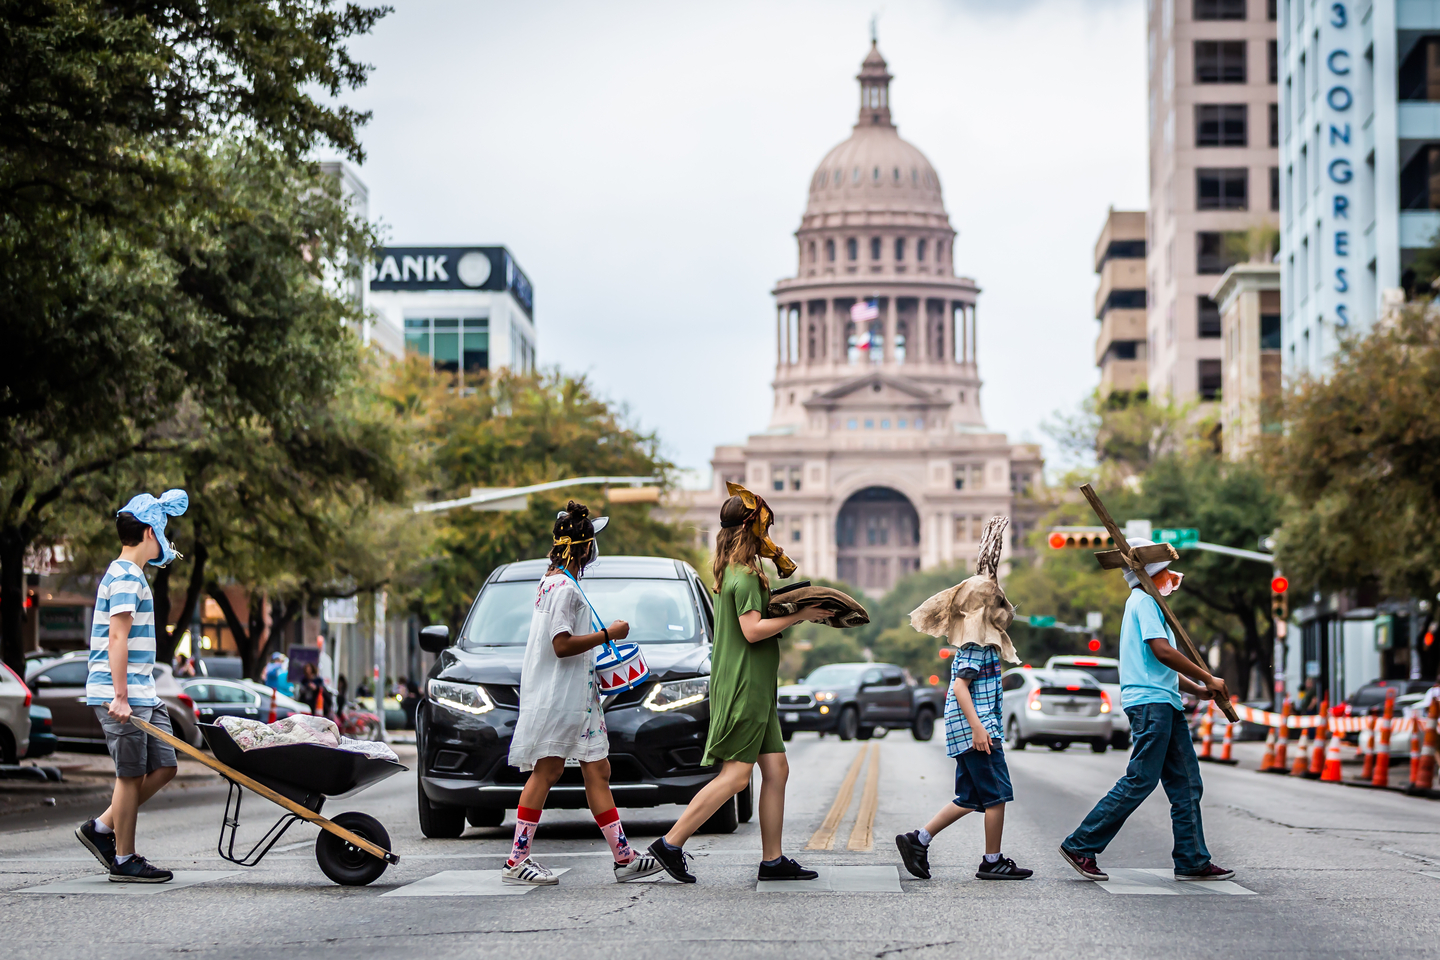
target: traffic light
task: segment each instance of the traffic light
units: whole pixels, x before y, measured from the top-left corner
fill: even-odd
[[[1104,527],[1061,526],[1052,528],[1047,541],[1052,549],[1078,548],[1095,549],[1116,546],[1113,540]]]
[[[1289,585],[1288,580],[1277,571],[1271,580],[1272,598],[1272,604],[1271,609],[1273,618],[1278,621],[1288,621],[1288,599],[1286,595]]]
[[[1101,643],[1099,639],[1093,638],[1088,643],[1088,649],[1092,652],[1098,653],[1101,648]]]

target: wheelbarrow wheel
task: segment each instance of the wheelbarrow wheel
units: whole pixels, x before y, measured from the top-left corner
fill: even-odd
[[[361,886],[369,884],[381,876],[387,867],[386,862],[349,843],[333,833],[321,830],[316,845],[316,857],[322,872],[334,882],[348,886]],[[390,839],[387,832],[380,822],[371,816],[357,812],[346,812],[332,818],[333,822],[382,848],[389,849]]]

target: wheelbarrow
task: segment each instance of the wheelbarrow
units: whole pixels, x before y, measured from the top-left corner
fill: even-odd
[[[322,828],[315,845],[317,863],[328,878],[344,886],[363,886],[380,877],[388,866],[400,858],[389,850],[389,834],[377,819],[359,812],[345,812],[329,820],[319,813],[326,799],[347,797],[408,768],[396,762],[315,744],[285,744],[242,751],[222,725],[200,724],[200,730],[214,753],[214,757],[134,716],[129,722],[217,772],[230,785],[218,845],[219,856],[244,867],[256,866],[294,823],[303,820]],[[244,787],[287,811],[247,853],[236,854],[236,835]]]

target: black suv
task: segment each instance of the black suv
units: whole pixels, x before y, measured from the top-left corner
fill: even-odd
[[[549,563],[543,559],[506,564],[495,570],[481,589],[453,646],[446,626],[424,628],[421,646],[440,655],[426,678],[425,696],[416,714],[419,824],[426,837],[458,837],[466,826],[500,826],[508,809],[515,809],[528,775],[507,764],[510,740],[518,715],[520,676],[538,584]],[[601,699],[610,741],[611,787],[619,807],[642,807],[686,803],[718,773],[719,766],[700,766],[709,724],[708,686],[714,613],[710,595],[688,563],[662,558],[602,557],[587,568],[580,584],[602,618],[630,623],[629,641],[641,643],[652,678],[639,688]],[[576,809],[587,807],[579,765],[568,767],[547,798],[547,807]],[[712,817],[705,829],[729,833],[753,814],[753,790],[749,787]]]

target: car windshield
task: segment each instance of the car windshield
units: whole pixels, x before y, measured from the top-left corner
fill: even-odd
[[[687,583],[681,580],[627,579],[582,580],[583,590],[604,622],[624,619],[630,626],[627,642],[652,643],[700,643],[703,639],[694,598]],[[484,588],[466,626],[460,645],[466,649],[490,646],[524,646],[527,640],[538,587],[537,581],[494,582]]]
[[[807,685],[814,687],[820,687],[844,684],[851,681],[861,672],[871,665],[867,664],[830,664],[818,668],[811,673],[807,679]]]
[[[1088,674],[1097,682],[1103,684],[1120,684],[1118,667],[1102,666],[1076,665],[1064,665],[1064,669],[1071,669]]]

